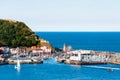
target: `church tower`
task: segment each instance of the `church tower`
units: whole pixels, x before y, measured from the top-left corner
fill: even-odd
[[[64,52],[67,52],[67,48],[66,44],[64,44],[63,49]]]

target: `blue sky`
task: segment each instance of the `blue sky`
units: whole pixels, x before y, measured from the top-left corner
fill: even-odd
[[[24,22],[34,31],[120,31],[120,0],[1,0],[0,3],[0,18],[5,19],[11,19],[20,21]]]

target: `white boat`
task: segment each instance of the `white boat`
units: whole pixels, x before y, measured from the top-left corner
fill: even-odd
[[[15,65],[15,70],[16,68],[19,72],[20,68],[20,62],[18,58],[17,61],[17,65]]]

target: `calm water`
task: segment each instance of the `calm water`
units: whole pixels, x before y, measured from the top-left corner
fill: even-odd
[[[69,65],[55,62],[53,59],[52,59],[45,61],[44,64],[29,64],[21,65],[21,69],[19,73],[18,71],[14,69],[14,65],[10,65],[0,66],[0,80],[120,80],[120,66],[116,65],[110,65],[112,64],[104,65],[93,65],[99,67],[97,68],[91,67],[86,65],[82,66]],[[100,66],[116,68],[118,70],[111,71],[111,72],[106,69],[99,68]]]
[[[51,44],[55,47],[62,48],[64,43],[68,44],[66,45],[70,45],[75,49],[86,49],[90,50],[105,51],[120,52],[120,32],[66,32],[68,33],[64,32],[36,32],[36,34],[37,34],[43,38],[49,40]]]
[[[78,66],[65,64],[55,62],[54,59],[49,59],[51,60],[47,60],[42,64],[27,64],[21,65],[21,69],[20,72],[14,69],[14,65],[4,65],[0,66],[0,80],[120,80],[120,65],[106,64],[108,65],[92,65],[88,66],[86,65],[82,66]],[[120,52],[120,33],[88,33],[90,32],[84,33],[86,32],[80,33],[70,33],[72,32],[66,33],[61,33],[57,32],[53,33],[54,32],[46,33],[41,33],[37,32],[37,34],[45,39],[49,40],[52,44],[53,46],[58,47],[63,47],[64,42],[65,43],[72,46],[75,49],[88,49],[99,50]],[[108,70],[108,66],[109,67],[115,68],[115,70],[111,71]]]

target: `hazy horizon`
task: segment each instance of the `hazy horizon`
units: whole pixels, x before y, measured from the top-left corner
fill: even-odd
[[[59,0],[61,1],[55,0],[34,0],[36,1],[28,0],[19,0],[21,1],[13,0],[4,0],[0,2],[0,8],[1,12],[0,14],[0,18],[5,19],[11,19],[20,21],[24,22],[34,31],[40,31],[44,32],[48,31],[53,32],[53,31],[58,32],[56,31],[65,32],[63,31],[82,32],[87,31],[94,32],[98,31],[102,32],[106,31],[111,32],[119,32],[120,30],[120,4],[119,6],[120,1],[118,0],[73,0]]]

